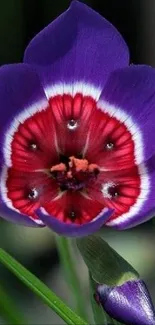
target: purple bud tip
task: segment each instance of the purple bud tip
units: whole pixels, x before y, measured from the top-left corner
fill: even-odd
[[[149,293],[147,288],[145,284],[142,280],[130,280],[119,286],[112,287],[105,285],[100,284],[97,288],[95,297],[99,300],[105,311],[113,318],[127,325],[155,325],[155,310]]]

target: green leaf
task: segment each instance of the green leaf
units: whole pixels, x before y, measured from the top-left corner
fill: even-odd
[[[6,319],[6,323],[12,325],[12,324],[17,325],[27,324],[27,323],[20,313],[17,309],[14,303],[10,297],[6,292],[2,286],[0,284],[0,314],[5,321]]]
[[[66,324],[73,325],[87,325],[86,321],[85,321],[75,313],[67,306],[63,303],[63,301],[59,298],[43,283],[35,276],[6,252],[2,249],[0,247],[0,261],[26,285],[36,294],[42,299],[42,301],[58,314],[66,323]]]
[[[82,290],[80,281],[76,268],[76,264],[74,258],[76,253],[70,248],[74,248],[74,243],[72,239],[70,238],[65,237],[56,235],[56,241],[57,247],[59,254],[60,260],[64,273],[65,276],[72,293],[73,293],[73,299],[75,300],[76,304],[76,311],[80,316],[86,318],[84,319],[88,320],[88,318],[85,306],[85,297],[82,293],[81,295]]]
[[[77,245],[84,260],[89,270],[94,281],[98,283],[102,283],[113,286],[116,285],[122,285],[125,281],[140,278],[136,270],[124,259],[113,249],[102,239],[96,236],[89,236],[87,237],[76,239]]]
[[[121,323],[111,318],[98,303],[94,300],[94,295],[96,291],[96,286],[98,283],[110,285],[110,286],[119,285],[130,279],[130,280],[139,277],[138,273],[134,269],[129,263],[125,260],[114,250],[102,239],[96,236],[87,236],[89,237],[81,238],[77,239],[76,242],[82,256],[89,270],[90,281],[91,301],[94,317],[95,322],[97,325],[101,324],[106,325],[121,325]]]

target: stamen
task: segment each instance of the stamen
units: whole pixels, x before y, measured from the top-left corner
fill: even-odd
[[[94,172],[96,174],[100,173],[99,172],[99,168],[97,164],[90,164],[88,167],[89,172],[93,173]]]
[[[49,170],[52,172],[65,172],[67,169],[66,165],[63,163],[59,163],[61,164],[58,164],[54,166],[51,166],[53,167]]]
[[[57,182],[61,190],[61,191],[70,190],[75,191],[82,190],[91,182],[96,179],[97,175],[99,172],[99,167],[95,164],[89,164],[88,160],[75,158],[76,157],[72,156],[68,158],[63,157],[63,162],[54,166],[50,169],[51,175]],[[66,163],[64,163],[65,161],[66,159]]]
[[[73,171],[68,171],[67,173],[67,177],[70,178],[72,178],[73,177],[72,172]]]
[[[76,129],[78,125],[77,121],[76,121],[72,119],[70,120],[69,120],[67,124],[67,128],[70,130],[75,130]]]
[[[69,158],[71,159],[70,160],[69,164],[70,168],[75,167],[75,169],[77,172],[81,171],[85,172],[86,170],[87,172],[88,166],[89,165],[87,160],[85,159],[78,159],[73,156]]]

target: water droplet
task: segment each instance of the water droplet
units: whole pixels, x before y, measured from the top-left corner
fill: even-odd
[[[70,211],[69,216],[69,217],[71,220],[75,220],[76,218],[76,213],[74,211]]]
[[[33,189],[30,189],[28,196],[29,199],[32,200],[36,199],[38,196],[38,192],[36,188],[31,188]]]
[[[76,120],[70,119],[72,120],[69,120],[67,124],[67,128],[70,130],[75,130],[77,128],[78,124]]]
[[[118,197],[119,194],[118,185],[116,185],[116,184],[112,182],[107,182],[109,183],[103,184],[102,188],[102,192],[105,198],[111,199],[117,197]]]
[[[37,144],[35,142],[31,142],[33,143],[30,143],[30,148],[34,151],[36,151],[38,148]]]
[[[106,149],[109,150],[109,151],[114,149],[114,143],[113,142],[110,142],[106,143]]]

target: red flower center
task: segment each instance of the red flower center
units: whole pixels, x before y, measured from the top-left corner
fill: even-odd
[[[115,117],[101,109],[93,98],[79,93],[73,96],[67,94],[54,96],[49,100],[49,105],[45,110],[38,107],[31,113],[27,110],[24,114],[16,117],[15,126],[11,126],[11,130],[9,136],[11,140],[10,145],[9,158],[11,162],[11,167],[7,169],[7,174],[4,178],[5,196],[7,204],[11,205],[20,212],[28,215],[33,218],[37,218],[35,212],[37,208],[42,207],[50,214],[62,221],[70,223],[71,222],[82,224],[90,221],[100,214],[105,207],[113,208],[116,211],[110,219],[116,218],[120,215],[129,211],[136,202],[140,192],[140,185],[141,181],[138,168],[135,162],[135,145],[130,131],[125,124]]]
[[[87,160],[85,159],[78,159],[73,156],[68,159],[65,156],[61,159],[66,162],[62,162],[52,167],[50,171],[52,176],[57,182],[61,190],[61,191],[70,190],[75,190],[73,191],[82,190],[90,184],[90,182],[95,180],[99,172],[99,167],[95,164],[89,164]]]

